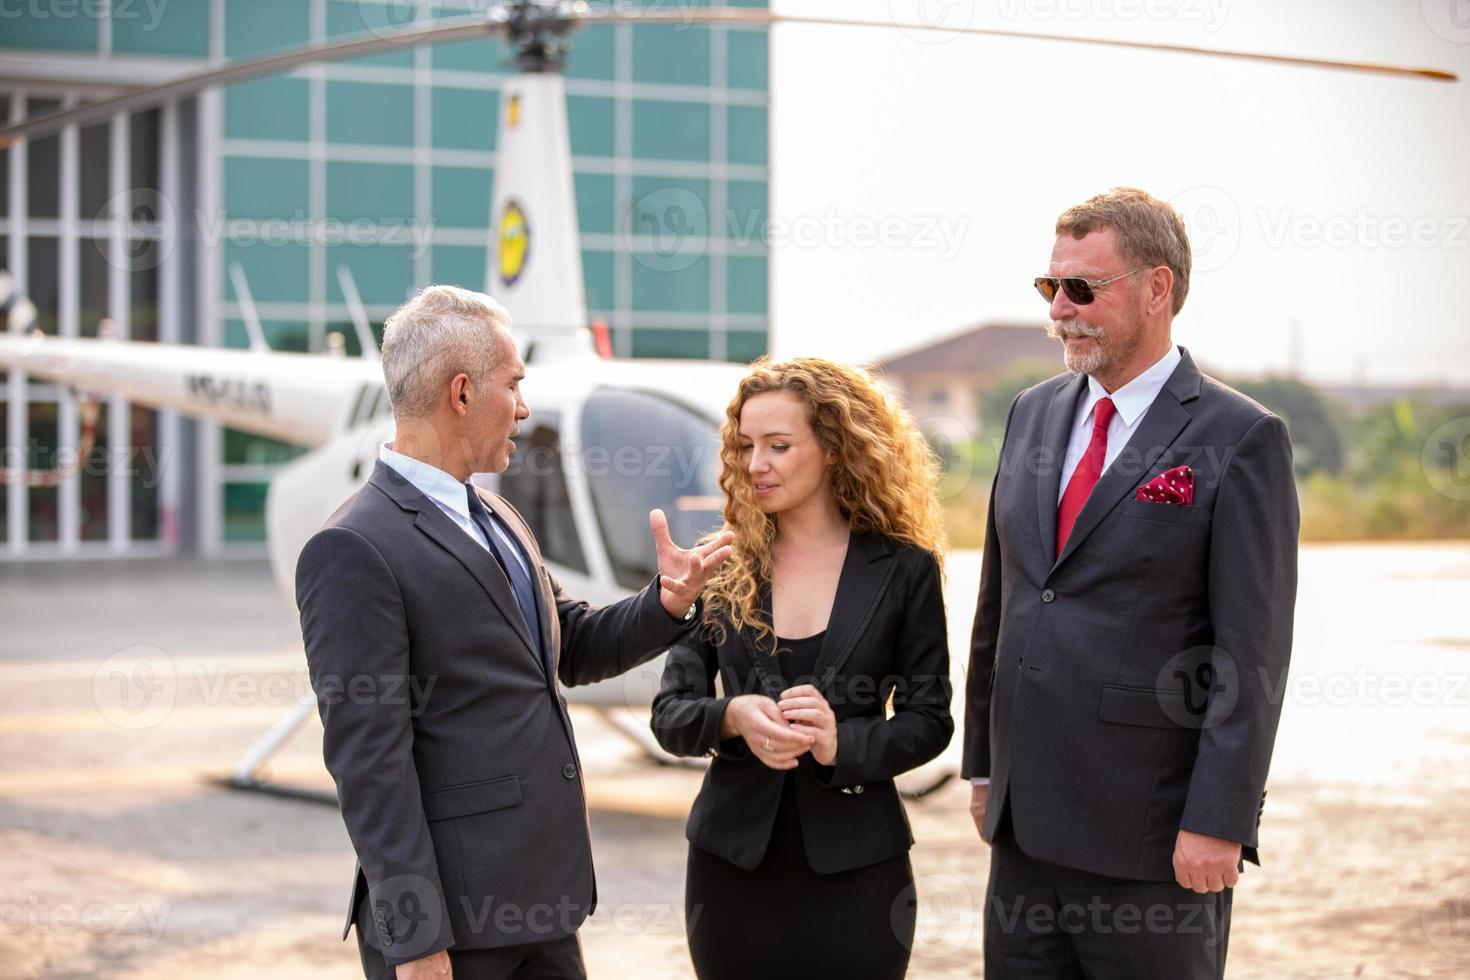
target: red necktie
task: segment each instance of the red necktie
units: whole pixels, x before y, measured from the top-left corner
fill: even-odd
[[[1089,495],[1101,475],[1106,457],[1108,425],[1115,412],[1115,405],[1106,397],[1099,400],[1094,407],[1094,425],[1090,441],[1069,482],[1059,504],[1057,521],[1056,550],[1058,558],[1061,554],[1075,522]]]

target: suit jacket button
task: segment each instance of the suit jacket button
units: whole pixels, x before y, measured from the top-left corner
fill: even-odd
[[[576,778],[577,773],[576,766],[571,763],[567,763],[562,770],[562,775],[568,780]]]
[[[1055,597],[1055,592],[1049,588],[1042,591],[1040,598],[1045,603],[1051,603]]]

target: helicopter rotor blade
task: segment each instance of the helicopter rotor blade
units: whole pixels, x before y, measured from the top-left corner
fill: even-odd
[[[868,27],[1060,42],[1201,55],[1276,64],[1283,64],[1452,82],[1458,80],[1457,74],[1439,69],[1336,59],[1227,50],[1175,44],[1084,37],[980,27],[949,27],[897,20],[871,21],[815,16],[785,15],[757,9],[719,9],[676,11],[645,11],[601,7],[591,9],[583,23],[673,24],[677,25],[712,24],[762,26],[780,24]]]
[[[1438,69],[1356,61],[1216,49],[1184,45],[1084,37],[968,26],[955,28],[899,20],[877,21],[778,14],[766,10],[734,8],[678,11],[644,10],[592,6],[582,0],[555,4],[494,6],[479,14],[423,26],[412,26],[322,45],[308,46],[257,59],[219,66],[155,86],[130,90],[111,98],[86,103],[0,129],[0,150],[21,139],[52,133],[68,125],[85,125],[105,119],[116,113],[151,107],[170,99],[188,97],[215,85],[235,83],[282,72],[304,64],[365,56],[401,46],[513,34],[521,17],[534,13],[535,17],[522,25],[562,32],[600,24],[714,24],[760,26],[792,24],[896,29],[1046,41],[1160,51],[1444,81],[1458,81],[1457,74]]]
[[[106,119],[116,113],[153,107],[170,99],[189,97],[211,86],[236,83],[283,72],[304,64],[359,57],[418,43],[436,43],[502,34],[506,29],[505,8],[493,8],[485,14],[445,21],[429,26],[414,26],[321,45],[307,46],[257,59],[219,66],[155,86],[133,89],[115,97],[87,103],[25,121],[0,130],[0,150],[24,138],[48,134],[68,125],[85,125]]]

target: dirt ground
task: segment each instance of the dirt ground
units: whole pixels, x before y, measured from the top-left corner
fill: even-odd
[[[354,944],[338,942],[353,858],[336,810],[318,804],[227,790],[213,783],[306,687],[298,630],[261,564],[170,561],[152,563],[0,566],[0,738],[0,978],[359,977]],[[1296,651],[1261,834],[1263,868],[1249,868],[1236,893],[1229,977],[1470,977],[1470,616],[1470,545],[1340,546],[1304,549]],[[651,766],[591,708],[578,707],[576,718],[588,779],[602,908],[582,932],[591,977],[690,978],[682,931],[683,820],[700,778],[692,769]],[[980,977],[980,917],[988,858],[967,819],[968,789],[953,780],[909,809],[918,843],[913,853],[920,918],[910,976]],[[320,731],[313,717],[270,764],[271,778],[296,785],[330,787],[320,763]],[[951,633],[963,638],[973,606],[975,555],[958,554],[951,564]]]

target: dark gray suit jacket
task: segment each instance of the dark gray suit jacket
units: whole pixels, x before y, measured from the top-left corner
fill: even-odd
[[[992,779],[984,835],[992,840],[1004,809],[1010,807],[1016,840],[1027,854],[1052,863],[1121,878],[1172,881],[1174,844],[1180,828],[1239,842],[1252,862],[1292,640],[1299,518],[1289,439],[1281,418],[1200,371],[1183,348],[1183,357],[1133,436],[1093,489],[1059,558],[1056,554],[1056,519],[1062,462],[1086,376],[1069,372],[1025,390],[1012,404],[991,496],[968,678],[963,774]],[[1192,467],[1196,480],[1193,506],[1135,501],[1135,490],[1155,476],[1180,464]]]
[[[296,591],[310,672],[324,727],[324,758],[337,784],[342,813],[360,863],[346,924],[370,915],[366,938],[393,966],[447,948],[486,948],[561,938],[574,932],[595,905],[595,887],[581,770],[565,699],[556,686],[589,683],[613,676],[655,656],[686,632],[660,604],[656,581],[638,595],[597,611],[566,596],[545,569],[535,539],[512,506],[484,490],[480,496],[517,538],[534,571],[543,642],[535,650],[508,583],[495,560],[413,485],[379,461],[370,478],[307,544],[298,561]]]

